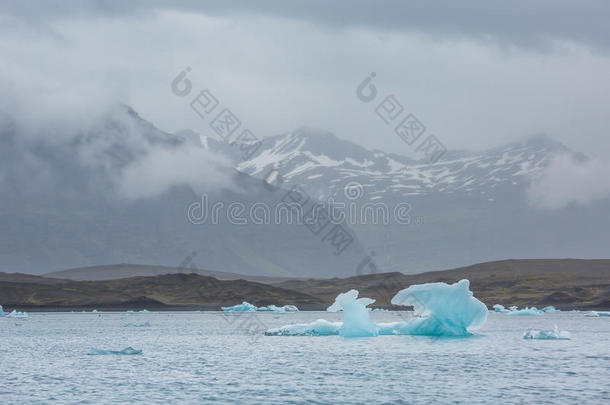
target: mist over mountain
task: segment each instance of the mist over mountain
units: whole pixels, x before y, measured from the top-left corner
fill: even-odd
[[[505,258],[605,257],[610,219],[605,214],[609,200],[602,194],[588,201],[548,210],[536,205],[532,187],[540,187],[555,156],[566,156],[576,164],[585,164],[590,160],[547,137],[538,136],[483,152],[449,151],[434,165],[378,150],[370,150],[323,131],[307,128],[263,139],[260,148],[246,161],[236,146],[186,129],[174,135],[158,129],[127,106],[118,104],[84,126],[27,128],[8,114],[2,116],[0,131],[0,226],[0,271],[42,273],[74,267],[122,263],[140,263],[231,272],[243,274],[285,277],[330,277],[382,271],[422,272]],[[350,235],[351,243],[338,253],[329,232],[335,224],[319,229],[285,220],[252,221],[252,211],[259,204],[273,210],[297,185],[305,191],[309,204],[319,203],[343,212],[342,229]],[[242,204],[245,221],[228,218],[232,203]],[[222,206],[217,221],[208,215],[214,204]],[[272,186],[263,180],[274,178]],[[188,217],[197,211],[198,218]]]

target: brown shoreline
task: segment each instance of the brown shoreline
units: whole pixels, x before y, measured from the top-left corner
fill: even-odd
[[[361,296],[376,299],[373,308],[406,309],[392,306],[390,300],[398,291],[411,285],[438,282],[453,283],[462,279],[470,279],[470,288],[474,295],[490,308],[495,304],[537,307],[553,306],[562,310],[610,310],[610,260],[542,259],[532,260],[511,260],[483,263],[456,269],[415,274],[391,273],[368,274],[346,278],[270,280],[266,283],[246,279],[220,280],[210,276],[178,273],[93,281],[78,281],[19,274],[0,273],[0,303],[8,310],[17,309],[38,312],[109,310],[123,311],[144,309],[162,311],[220,310],[220,306],[231,306],[247,301],[256,306],[277,305],[295,305],[302,310],[325,310],[339,293],[357,288]]]

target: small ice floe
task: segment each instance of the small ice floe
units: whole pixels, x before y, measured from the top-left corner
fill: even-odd
[[[282,326],[284,327],[270,329],[265,332],[265,335],[270,336],[323,336],[338,335],[340,327],[342,326],[342,322],[330,322],[323,319],[319,319],[311,323],[305,324],[297,324]]]
[[[281,307],[272,304],[267,306],[261,307],[259,307],[255,310],[260,311],[272,312],[278,314],[282,314],[292,312],[297,312],[299,311],[297,307],[293,305],[285,305]]]
[[[523,334],[523,339],[528,339],[551,340],[570,340],[570,333],[566,331],[560,331],[556,324],[553,330],[547,330],[529,329]]]
[[[523,309],[520,310],[515,307],[511,307],[509,312],[504,313],[507,315],[517,316],[521,316],[541,315],[545,312],[539,310],[535,307],[527,307]]]
[[[92,312],[93,313],[98,313],[98,310],[97,309],[93,309]]]
[[[496,305],[493,305],[494,312],[499,312],[503,313],[505,312],[509,312],[503,305],[499,304],[494,304]]]
[[[257,307],[243,300],[242,304],[234,305],[236,306],[226,307],[221,307],[222,311],[229,312],[252,312],[257,311]]]
[[[142,310],[140,310],[139,313],[144,314],[151,314],[152,312],[148,310],[144,309]]]
[[[7,315],[6,316],[6,317],[11,318],[29,318],[29,315],[25,312],[18,312],[15,310],[12,311],[12,312]]]
[[[124,349],[119,351],[107,350],[92,348],[90,350],[87,354],[90,355],[138,355],[142,354],[142,350],[138,350],[131,347],[128,347]]]
[[[558,308],[557,310],[554,306],[547,306],[542,309],[542,311],[546,313],[561,312]]]
[[[148,322],[146,322],[141,324],[129,323],[124,325],[124,327],[149,327],[152,325]]]
[[[591,311],[587,313],[586,312],[585,316],[590,317],[610,317],[610,312],[598,311]]]
[[[3,310],[2,305],[0,305],[0,317],[4,317],[5,315],[4,311]]]

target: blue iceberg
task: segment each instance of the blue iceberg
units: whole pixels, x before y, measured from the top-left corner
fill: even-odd
[[[257,307],[243,300],[242,304],[234,305],[236,306],[226,307],[221,307],[222,311],[229,312],[252,312],[257,311]]]
[[[529,329],[523,334],[523,339],[528,339],[551,340],[570,340],[570,333],[566,331],[559,331],[559,330],[556,324],[553,330],[547,330]]]
[[[2,305],[0,305],[0,317],[4,317],[5,315],[5,313],[4,313]]]
[[[379,327],[370,319],[370,310],[366,307],[376,301],[369,298],[358,298],[359,291],[353,289],[345,293],[340,294],[336,297],[335,301],[326,311],[333,312],[343,311],[344,317],[343,323],[338,332],[342,337],[364,337],[377,336],[379,333]]]
[[[506,315],[517,316],[526,316],[537,315],[541,315],[545,312],[539,310],[535,307],[531,307],[531,308],[527,307],[523,309],[519,310],[515,307],[511,307],[510,311],[506,313]]]
[[[475,298],[470,290],[468,280],[462,280],[454,284],[434,283],[412,286],[398,292],[392,300],[393,305],[413,306],[416,317],[413,321],[375,324],[370,318],[370,310],[366,307],[376,301],[368,298],[358,298],[358,290],[353,290],[339,295],[327,311],[344,311],[344,322],[331,322],[321,319],[309,324],[296,324],[268,330],[265,334],[275,336],[315,336],[340,335],[346,337],[359,337],[383,335],[417,335],[440,336],[466,336],[471,334],[470,330],[481,327],[486,321],[488,313],[486,305]]]
[[[92,348],[90,350],[87,354],[90,355],[140,355],[142,354],[142,350],[138,350],[131,347],[128,347],[124,349],[119,351],[107,350]]]
[[[7,315],[6,316],[6,317],[11,318],[29,318],[29,315],[25,312],[18,312],[15,310],[12,311],[12,312]]]
[[[309,324],[295,324],[267,330],[264,335],[273,336],[320,336],[339,335],[345,337],[369,337],[378,335],[378,327],[370,318],[370,313],[367,306],[376,301],[368,298],[358,298],[358,290],[351,290],[347,292],[339,294],[332,305],[326,309],[329,312],[336,312],[343,311],[344,322],[330,322],[321,318]]]
[[[554,306],[547,306],[542,309],[542,311],[546,313],[561,312],[558,308],[557,310]]]
[[[495,312],[500,312],[504,313],[510,311],[506,309],[503,305],[499,304],[495,304],[494,306],[493,304],[493,308]]]
[[[381,334],[400,334],[438,336],[464,336],[472,334],[468,331],[479,328],[486,322],[488,314],[486,305],[474,297],[469,288],[469,280],[465,279],[451,285],[444,283],[430,283],[411,286],[398,292],[391,301],[393,305],[413,306],[416,319],[407,323],[399,322],[379,325]]]

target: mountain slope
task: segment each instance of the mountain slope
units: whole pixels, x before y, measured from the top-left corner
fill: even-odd
[[[289,280],[277,283],[275,285],[309,294],[331,303],[338,294],[353,288],[360,292],[360,296],[376,299],[374,306],[392,307],[390,300],[400,290],[414,284],[437,282],[453,283],[463,279],[469,279],[473,294],[490,308],[497,302],[508,307],[514,305],[522,307],[536,305],[541,308],[550,304],[562,309],[585,308],[610,309],[610,260],[542,259],[544,260],[511,260],[483,263],[462,268],[409,275],[398,273],[371,274],[343,279],[309,280]]]
[[[307,128],[264,139],[256,153],[245,162],[238,147],[187,130],[171,135],[155,127],[127,106],[117,106],[83,128],[54,137],[29,133],[3,118],[0,130],[0,271],[42,273],[61,269],[117,263],[148,263],[163,266],[214,269],[251,276],[288,277],[342,277],[374,271],[415,273],[507,258],[606,257],[610,231],[609,200],[552,211],[534,208],[527,200],[527,189],[556,153],[569,154],[579,161],[586,158],[543,136],[481,152],[449,151],[435,164],[424,164],[399,155],[367,149],[324,132]],[[291,223],[276,210],[294,186],[304,189],[307,213],[320,201],[334,215],[353,241],[345,251],[338,254],[334,244],[334,223],[321,230],[306,224]],[[257,223],[254,210],[268,210],[262,223]],[[239,221],[230,216],[230,209],[241,211]],[[199,218],[191,218],[191,207],[199,208]],[[262,180],[274,177],[274,188]],[[221,216],[212,219],[216,207]]]
[[[356,235],[344,254],[335,255],[333,246],[322,238],[326,234],[315,235],[303,224],[270,221],[254,224],[248,214],[254,204],[262,204],[273,209],[285,197],[287,190],[266,188],[260,180],[235,171],[222,157],[207,152],[187,137],[171,135],[159,130],[125,106],[117,106],[84,129],[65,134],[51,142],[41,134],[28,134],[15,125],[0,126],[0,150],[5,159],[0,161],[0,206],[0,271],[42,273],[68,268],[117,263],[147,263],[175,267],[221,269],[228,272],[279,277],[324,276],[330,267],[335,274],[350,275],[363,254]],[[199,203],[197,218],[187,217],[189,208]],[[243,211],[238,221],[234,217],[236,204]],[[219,207],[218,216],[213,218],[212,207]],[[208,214],[207,221],[197,222],[204,214]],[[250,221],[242,224],[241,216]]]
[[[216,309],[246,300],[256,305],[281,304],[297,304],[299,308],[323,310],[332,303],[337,295],[350,289],[357,289],[361,296],[375,299],[374,307],[392,307],[390,300],[398,291],[411,285],[434,282],[453,283],[462,279],[469,279],[475,296],[490,308],[495,304],[542,307],[551,305],[564,309],[585,308],[605,310],[610,309],[610,260],[545,259],[541,260],[512,260],[483,263],[462,268],[409,275],[398,273],[378,273],[345,278],[273,280],[267,279],[265,283],[252,282],[241,279],[224,280],[193,274],[172,274],[99,281],[80,281],[62,280],[17,274],[0,274],[0,297],[5,308],[24,307],[43,309],[95,308],[134,309],[153,308],[176,309]]]
[[[364,148],[330,134],[308,128],[265,139],[259,151],[248,161],[233,160],[240,171],[262,178],[271,173],[282,178],[284,187],[301,186],[312,196],[342,210],[365,247],[373,266],[380,271],[397,271],[413,273],[513,257],[530,258],[563,257],[607,257],[606,245],[610,239],[610,217],[606,213],[610,205],[608,200],[556,210],[543,210],[534,207],[529,200],[528,190],[557,154],[567,154],[577,161],[585,161],[586,157],[545,136],[535,136],[507,145],[480,152],[450,151],[434,164],[425,164],[397,155]],[[214,149],[217,144],[202,137],[208,148]],[[407,216],[397,218],[398,209],[405,209]]]
[[[113,280],[116,279],[136,277],[151,277],[168,274],[194,274],[205,276],[213,277],[220,280],[236,280],[241,279],[265,283],[279,282],[285,280],[285,278],[276,278],[261,276],[253,276],[219,271],[205,270],[190,266],[191,263],[184,263],[184,267],[155,266],[151,265],[124,264],[84,267],[51,272],[44,275],[43,280],[52,280],[93,281]],[[3,279],[0,273],[0,281]]]
[[[388,197],[400,198],[438,193],[472,195],[494,195],[496,190],[513,191],[528,184],[530,179],[547,165],[551,156],[558,153],[566,153],[582,159],[584,157],[545,136],[531,137],[519,142],[481,152],[450,151],[434,164],[423,163],[395,154],[391,154],[376,150],[368,150],[351,142],[339,139],[332,134],[308,128],[302,128],[296,131],[264,139],[261,148],[248,161],[240,161],[236,155],[233,160],[239,171],[262,178],[275,168],[279,171],[288,185],[301,184],[318,199],[324,200],[330,197],[343,198],[344,187],[347,183],[356,181],[363,186],[363,199],[373,201]],[[204,136],[203,144],[212,149],[223,148],[219,144]]]
[[[16,282],[0,281],[0,294],[3,298],[3,305],[8,308],[23,307],[64,309],[82,307],[92,308],[121,309],[129,308],[140,309],[166,308],[170,306],[217,310],[222,306],[236,305],[246,300],[258,306],[273,304],[278,305],[292,304],[304,309],[319,308],[323,305],[319,299],[300,292],[292,291],[279,287],[243,280],[219,280],[194,274],[171,274],[152,277],[136,277],[124,279],[100,281],[66,281],[56,284],[29,282]]]

